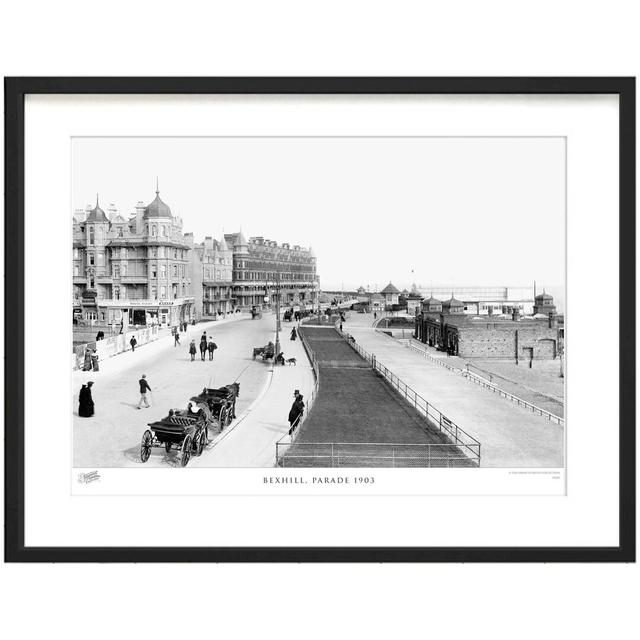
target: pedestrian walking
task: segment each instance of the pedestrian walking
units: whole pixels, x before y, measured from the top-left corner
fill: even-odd
[[[302,417],[304,412],[304,408],[303,395],[298,393],[292,405],[291,409],[289,413],[288,420],[290,424],[290,428],[288,434],[292,436]]]
[[[93,381],[89,381],[85,384],[83,384],[79,394],[79,402],[78,415],[81,417],[92,417],[94,414],[94,403],[92,396],[91,388],[93,384]]]
[[[92,367],[92,358],[91,360],[92,351],[88,346],[85,350],[84,359],[83,371],[90,371]]]
[[[210,340],[207,345],[209,356],[209,360],[213,360],[213,358],[214,350],[217,349],[217,345],[212,341],[214,340]]]
[[[206,335],[205,333],[201,338],[200,344],[199,349],[200,347],[201,360],[205,362],[205,355],[208,347]]]
[[[177,330],[174,335],[174,346],[176,346],[180,345],[180,338],[179,333]]]
[[[194,361],[195,357],[196,351],[195,339],[192,339],[192,340],[189,347],[189,352],[191,356],[191,361]]]
[[[147,409],[150,407],[147,396],[147,392],[151,392],[151,389],[146,379],[146,374],[142,374],[142,376],[139,382],[139,387],[141,396],[138,404],[137,409],[141,409],[141,405],[144,403]]]
[[[343,322],[341,321],[339,327],[341,333],[343,330]]]
[[[297,337],[296,327],[294,326],[291,331],[290,339],[293,341],[295,341]]]
[[[135,337],[136,336],[132,336],[130,343],[132,351],[135,351],[135,346],[137,345],[137,341]]]
[[[93,371],[99,371],[99,357],[96,349],[94,349],[91,355],[91,359],[92,367]]]

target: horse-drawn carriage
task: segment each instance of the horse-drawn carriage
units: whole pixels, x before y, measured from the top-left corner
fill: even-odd
[[[203,411],[208,421],[208,429],[211,429],[219,433],[236,418],[235,410],[236,400],[239,395],[239,383],[236,382],[217,389],[204,388],[201,394],[190,398],[191,402],[195,402],[198,409]]]
[[[149,459],[152,447],[164,447],[167,454],[173,449],[181,450],[181,466],[186,466],[192,454],[197,455],[201,454],[207,442],[207,429],[206,418],[202,412],[194,413],[189,410],[175,410],[171,409],[166,417],[158,421],[148,424],[149,428],[143,433],[140,450],[140,456],[143,463]]]
[[[257,347],[253,349],[253,357],[254,361],[259,355],[263,360],[273,359],[275,355],[275,345],[270,341],[266,346],[262,347]]]
[[[166,417],[158,421],[147,424],[149,428],[143,433],[140,450],[140,456],[143,463],[149,459],[152,447],[164,447],[168,454],[172,449],[181,451],[180,465],[185,467],[192,455],[200,456],[208,443],[211,432],[220,433],[224,427],[229,425],[235,417],[235,405],[239,392],[239,382],[218,389],[210,389],[204,388],[202,393],[191,398],[188,408],[184,410],[171,409]]]

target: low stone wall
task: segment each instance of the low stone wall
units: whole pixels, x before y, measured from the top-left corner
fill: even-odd
[[[557,329],[546,326],[524,326],[516,324],[508,326],[493,325],[490,329],[486,326],[477,328],[468,326],[458,329],[457,333],[458,343],[458,355],[467,358],[490,358],[516,360],[516,351],[518,358],[524,361],[535,360],[551,360],[557,357]]]
[[[159,336],[159,327],[155,325],[151,327],[131,331],[121,334],[75,347],[73,361],[74,369],[82,369],[84,365],[84,356],[86,348],[96,349],[100,361],[131,349],[130,340],[135,336],[137,342],[136,348],[153,341],[157,340]]]

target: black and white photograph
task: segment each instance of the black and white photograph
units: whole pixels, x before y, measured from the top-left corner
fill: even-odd
[[[13,365],[36,394],[25,394],[20,376],[8,377],[7,431],[9,476],[25,483],[8,496],[14,517],[9,537],[27,557],[91,557],[160,559],[351,560],[571,559],[627,557],[629,529],[629,414],[633,414],[627,300],[633,259],[630,176],[630,83],[624,79],[217,79],[59,79],[12,79],[10,172],[8,207],[13,242],[8,296],[23,313],[6,316]]]
[[[72,177],[69,225],[72,247],[68,330],[72,332],[73,466],[81,469],[122,467],[417,468],[463,469],[506,468],[564,469],[565,462],[565,391],[566,139],[560,136],[450,137],[399,136],[231,137],[76,137],[71,141]]]
[[[638,6],[627,0],[532,3],[410,0],[303,3],[295,0],[89,3],[22,0],[1,6],[0,49],[4,80],[4,279],[4,552],[0,580],[4,637],[85,640],[190,638],[280,640],[455,638],[515,640],[633,638],[640,582],[637,561],[637,146]]]

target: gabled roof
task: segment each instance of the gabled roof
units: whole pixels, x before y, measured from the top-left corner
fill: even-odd
[[[464,303],[456,299],[452,296],[451,298],[443,302],[443,306],[451,307],[458,306],[464,306]]]
[[[380,293],[385,294],[399,294],[400,292],[391,282],[383,289],[382,289]]]

